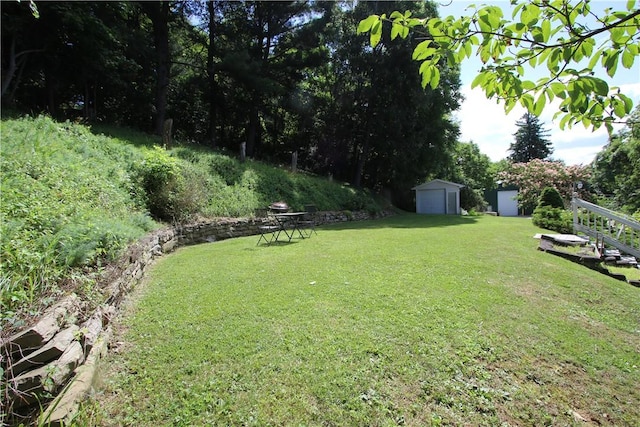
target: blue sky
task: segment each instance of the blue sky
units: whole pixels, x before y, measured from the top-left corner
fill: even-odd
[[[472,141],[479,146],[480,150],[494,161],[505,158],[509,154],[507,150],[513,141],[513,135],[517,129],[515,123],[524,113],[524,109],[516,107],[509,115],[505,115],[503,107],[494,100],[488,100],[480,89],[471,90],[471,83],[481,65],[480,59],[472,58],[462,63],[461,76],[465,100],[461,108],[455,115],[460,123],[462,141]],[[564,131],[552,120],[556,110],[549,104],[539,119],[549,131],[554,150],[553,158],[565,161],[567,165],[578,164],[588,164],[608,141],[607,131],[603,129],[593,132],[579,125]],[[619,66],[615,78],[609,80],[610,86],[617,86],[634,101],[634,106],[640,104],[640,58],[638,58],[630,71]],[[510,18],[511,14],[505,10],[511,8],[508,0],[477,1],[463,0],[445,0],[439,2],[440,17],[449,15],[460,16],[468,14],[464,9],[471,4],[488,4],[501,6],[505,12],[505,17]],[[624,10],[626,1],[596,0],[591,2],[593,11],[610,7],[616,10]],[[599,77],[608,77],[603,72]],[[535,71],[531,77],[536,80]]]

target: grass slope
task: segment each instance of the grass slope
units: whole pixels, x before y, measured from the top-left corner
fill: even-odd
[[[86,420],[103,425],[355,425],[365,426],[410,425],[584,425],[581,419],[604,425],[637,425],[640,420],[640,299],[637,289],[559,258],[537,251],[533,235],[539,231],[528,219],[496,217],[450,217],[403,215],[383,220],[322,227],[314,237],[289,244],[255,247],[256,238],[240,238],[182,249],[158,261],[130,314],[123,319],[119,351],[108,358],[104,395],[81,414]]]
[[[24,326],[26,316],[35,315],[66,292],[75,291],[100,303],[100,295],[95,289],[94,273],[119,255],[127,244],[160,225],[155,219],[161,214],[186,222],[190,217],[249,216],[274,201],[283,200],[298,210],[311,201],[324,210],[380,209],[369,194],[338,183],[253,161],[240,162],[235,158],[197,146],[178,144],[169,152],[158,147],[159,138],[124,129],[101,126],[93,129],[73,123],[59,123],[45,116],[1,120],[0,189],[0,334]]]

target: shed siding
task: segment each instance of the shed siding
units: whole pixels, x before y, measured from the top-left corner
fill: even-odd
[[[506,191],[498,191],[497,196],[497,206],[499,216],[518,216],[518,203],[516,199],[518,192],[517,190],[508,190]]]
[[[445,214],[445,189],[430,189],[428,190],[421,190],[417,191],[418,207],[417,213],[426,214]]]

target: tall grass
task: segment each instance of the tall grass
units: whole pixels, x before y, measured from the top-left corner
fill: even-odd
[[[56,122],[45,116],[1,120],[0,125],[1,144],[0,166],[2,174],[0,185],[0,326],[19,327],[26,311],[35,312],[55,299],[63,282],[68,291],[75,279],[85,280],[95,271],[118,256],[128,243],[160,225],[159,222],[187,221],[193,216],[252,216],[256,209],[278,200],[286,200],[292,207],[301,208],[305,203],[314,202],[322,209],[379,209],[368,194],[339,184],[251,161],[241,163],[232,157],[195,146],[181,146],[169,151],[158,147],[159,138],[126,129],[104,126],[93,129],[78,124]]]
[[[128,194],[133,185],[127,172],[127,165],[136,160],[137,152],[127,145],[114,143],[105,137],[93,135],[87,128],[68,123],[57,123],[46,117],[7,120],[1,122],[2,148],[0,166],[2,171],[0,216],[1,228],[0,244],[1,252],[0,307],[2,321],[19,322],[15,311],[26,304],[36,310],[41,302],[38,298],[46,294],[54,298],[61,282],[71,277],[72,270],[113,258],[126,243],[140,236],[156,226],[140,204]]]

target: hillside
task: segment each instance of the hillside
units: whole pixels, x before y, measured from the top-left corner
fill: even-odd
[[[370,194],[337,183],[303,173],[292,173],[282,168],[248,160],[242,164],[232,156],[197,146],[177,143],[171,151],[159,147],[160,140],[148,135],[115,127],[89,127],[68,122],[58,123],[46,116],[2,120],[0,129],[1,141],[0,166],[2,170],[0,216],[1,269],[0,274],[0,327],[4,332],[23,325],[25,316],[36,314],[59,296],[73,290],[92,298],[95,279],[103,267],[118,256],[129,243],[168,222],[188,222],[194,218],[235,217],[252,216],[256,210],[274,201],[285,200],[293,209],[300,209],[305,203],[314,202],[320,210],[380,210]]]

